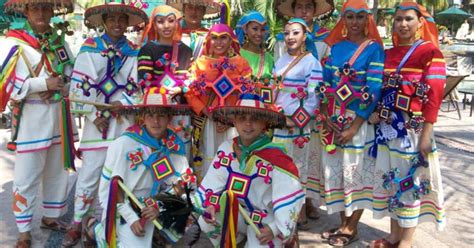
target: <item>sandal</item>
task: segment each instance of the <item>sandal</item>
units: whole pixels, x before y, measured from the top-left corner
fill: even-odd
[[[79,242],[81,239],[81,231],[74,229],[70,229],[65,235],[61,245],[62,247],[69,248],[74,246],[79,243]]]
[[[40,228],[65,233],[68,231],[68,225],[60,221],[56,220],[50,223],[47,223],[44,218],[42,220],[41,218],[41,223]]]
[[[299,230],[306,231],[311,229],[310,225],[308,220],[304,220],[306,221],[301,221],[297,222],[297,229]]]
[[[341,232],[339,228],[339,227],[337,228],[333,228],[329,230],[322,233],[321,236],[322,239],[327,240],[332,236],[337,235],[335,234],[340,234]]]
[[[16,243],[14,247],[17,248],[30,248],[32,244],[32,243],[31,239],[23,239],[25,240],[18,239],[16,242]]]
[[[93,217],[90,216],[84,220],[85,226],[84,224],[82,235],[82,244],[84,248],[93,248],[97,247],[97,244],[95,238],[89,233],[93,232],[94,227],[98,224],[98,221]]]
[[[398,247],[399,243],[400,242],[397,242],[393,244],[386,239],[385,238],[381,238],[383,239],[380,239],[372,241],[370,246],[367,247],[374,248],[394,248]]]
[[[348,245],[358,240],[357,233],[349,234],[339,233],[331,236],[328,240],[329,245],[337,247],[343,247]]]
[[[313,206],[309,207],[307,205],[306,210],[306,214],[309,219],[316,220],[320,218],[320,213],[318,209],[319,208],[317,208]]]

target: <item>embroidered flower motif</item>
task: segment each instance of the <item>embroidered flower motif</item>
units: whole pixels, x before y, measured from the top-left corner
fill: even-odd
[[[182,184],[183,187],[196,182],[196,175],[195,177],[194,172],[191,168],[187,168],[185,172],[181,174]]]
[[[203,204],[204,207],[207,207],[212,205],[215,207],[216,211],[217,212],[218,212],[220,207],[219,202],[219,197],[216,193],[215,195],[212,189],[206,189],[205,194],[205,200]]]
[[[133,152],[129,152],[127,155],[127,160],[131,162],[130,166],[130,170],[131,169],[134,171],[139,167],[137,166],[143,163],[143,152],[140,148]]]
[[[217,154],[217,156],[219,160],[214,162],[213,164],[214,168],[218,169],[222,166],[229,166],[235,157],[234,153],[231,153],[233,152],[227,154],[223,151],[218,151]]]
[[[309,142],[309,137],[304,136],[300,136],[298,137],[293,140],[294,144],[298,146],[299,148],[303,148],[305,144]]]
[[[180,146],[176,143],[175,144],[176,136],[174,135],[170,135],[168,139],[164,138],[162,140],[163,144],[165,144],[169,150],[178,151],[180,150]]]
[[[265,183],[267,184],[271,184],[272,180],[271,175],[270,177],[270,172],[273,171],[273,167],[271,164],[267,164],[265,163],[261,160],[257,160],[256,162],[257,170],[257,174],[258,176],[263,178]]]
[[[296,93],[291,93],[290,97],[294,99],[296,98],[300,100],[305,99],[307,95],[307,93],[304,88],[300,87],[298,87]]]

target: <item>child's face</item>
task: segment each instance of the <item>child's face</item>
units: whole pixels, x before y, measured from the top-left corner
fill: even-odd
[[[267,125],[266,121],[255,118],[256,117],[249,114],[245,114],[247,115],[237,115],[234,120],[234,125],[238,132],[241,140],[245,143],[251,143],[257,139],[264,131],[265,130]]]

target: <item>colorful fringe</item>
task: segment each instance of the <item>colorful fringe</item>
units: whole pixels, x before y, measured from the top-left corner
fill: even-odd
[[[114,248],[117,246],[116,233],[116,226],[117,206],[116,208],[118,197],[118,191],[119,187],[118,180],[122,179],[119,177],[113,177],[110,182],[109,195],[108,199],[106,217],[105,230],[106,240],[109,248]]]
[[[61,145],[62,158],[65,170],[69,170],[76,171],[74,160],[77,152],[74,146],[74,136],[72,128],[72,123],[70,109],[70,104],[69,99],[66,98],[61,101],[60,125]]]
[[[12,79],[15,75],[15,70],[17,62],[19,58],[19,55],[22,51],[21,47],[17,45],[12,47],[9,52],[0,69],[0,112],[3,112],[5,109],[11,94],[14,88],[14,84]],[[13,82],[13,85],[8,89],[8,82]]]
[[[219,201],[220,209],[225,211],[220,211],[221,215],[222,224],[221,239],[220,247],[229,248],[237,246],[236,238],[237,230],[238,219],[239,209],[239,203],[236,196],[234,195],[233,191],[225,191],[221,196]]]

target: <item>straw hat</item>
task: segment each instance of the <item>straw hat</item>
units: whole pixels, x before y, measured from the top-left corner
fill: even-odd
[[[315,10],[314,17],[318,17],[325,16],[330,13],[334,10],[334,5],[333,0],[312,0],[315,4],[316,8]],[[284,0],[278,7],[278,11],[283,15],[291,17],[295,17],[294,10],[293,12],[292,4],[297,0]]]
[[[123,2],[109,2],[104,4],[91,7],[86,10],[84,14],[84,22],[87,27],[92,28],[103,26],[104,22],[103,18],[103,14],[118,13],[122,13],[128,15],[129,26],[135,26],[141,23],[145,23],[149,20],[146,14],[143,10],[137,8],[132,4],[127,4]]]
[[[171,95],[167,94],[166,89],[158,87],[147,87],[144,94],[140,97],[136,98],[134,104],[121,107],[117,112],[123,114],[151,113],[159,113],[171,115],[183,115],[191,113],[191,110],[187,104],[176,104],[172,99]]]
[[[285,116],[281,113],[277,111],[274,105],[266,104],[263,101],[258,95],[252,94],[242,94],[239,99],[234,106],[224,106],[218,107],[212,110],[212,117],[217,121],[230,125],[232,125],[236,115],[242,115],[249,114],[253,116],[257,119],[266,120],[269,128],[280,128],[285,126],[286,122]]]
[[[27,4],[49,4],[53,6],[55,16],[56,15],[61,15],[65,14],[72,13],[74,8],[74,0],[9,0],[4,6],[4,12],[11,15],[14,14],[23,14],[25,8]]]
[[[167,5],[169,5],[173,7],[182,12],[183,12],[184,4],[190,4],[194,5],[205,6],[206,10],[205,15],[214,15],[220,12],[220,5],[212,0],[167,0]]]

